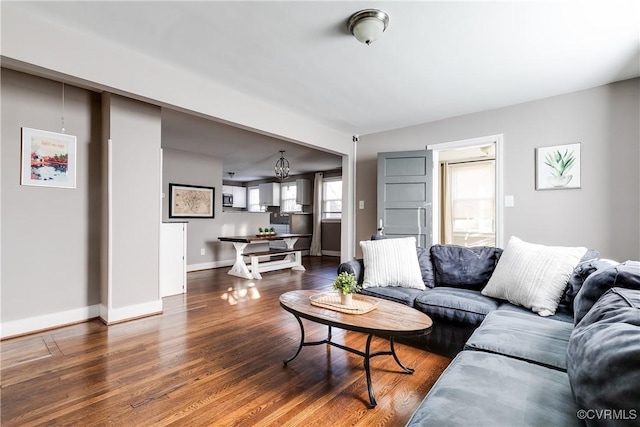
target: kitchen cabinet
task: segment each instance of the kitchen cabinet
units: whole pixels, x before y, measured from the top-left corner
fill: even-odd
[[[266,183],[264,184],[259,184],[259,204],[262,206],[280,206],[280,183]]]
[[[246,187],[232,186],[233,203],[231,207],[238,208],[247,208],[247,191]]]
[[[186,264],[187,230],[187,223],[181,222],[173,223],[162,223],[160,231],[160,270],[159,275],[160,297],[186,293]]]
[[[222,188],[222,194],[227,194],[232,195],[233,193],[233,187],[228,185],[223,185]]]
[[[306,179],[296,179],[296,203],[300,205],[311,205],[311,189],[310,180]]]

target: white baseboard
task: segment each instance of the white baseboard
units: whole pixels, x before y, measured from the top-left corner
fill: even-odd
[[[4,339],[9,337],[26,334],[76,323],[85,321],[100,316],[100,306],[97,304],[91,306],[43,315],[13,321],[3,322],[1,326],[0,337]]]
[[[100,304],[100,318],[107,324],[125,321],[156,314],[162,313],[162,299],[158,300],[109,310],[104,304]]]
[[[217,261],[205,263],[195,264],[191,264],[187,265],[187,272],[202,270],[212,269],[222,267],[232,266],[235,262],[235,260],[223,260],[221,261]]]
[[[340,251],[336,251],[322,250],[322,255],[325,256],[341,257],[341,253]]]

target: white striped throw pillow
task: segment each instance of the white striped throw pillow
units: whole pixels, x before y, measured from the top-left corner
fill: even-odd
[[[410,288],[425,289],[418,260],[416,248],[416,240],[413,236],[405,238],[393,238],[381,240],[361,241],[360,245],[363,252],[364,274],[363,288],[376,287],[397,286]]]
[[[513,304],[525,307],[542,316],[549,316],[555,314],[558,305],[572,272],[586,252],[588,248],[580,247],[545,246],[525,242],[516,237],[511,237],[488,283],[482,291],[483,295],[495,298],[507,300]]]

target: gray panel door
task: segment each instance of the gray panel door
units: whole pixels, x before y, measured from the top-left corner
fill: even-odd
[[[378,225],[383,227],[383,234],[396,237],[415,236],[420,247],[430,247],[432,242],[432,152],[428,150],[378,153],[377,217]]]

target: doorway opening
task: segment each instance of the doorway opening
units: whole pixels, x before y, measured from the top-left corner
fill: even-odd
[[[434,243],[449,244],[464,246],[503,246],[502,202],[502,135],[491,136],[431,145],[426,148],[433,151],[434,171],[433,181],[434,185],[433,233]]]

